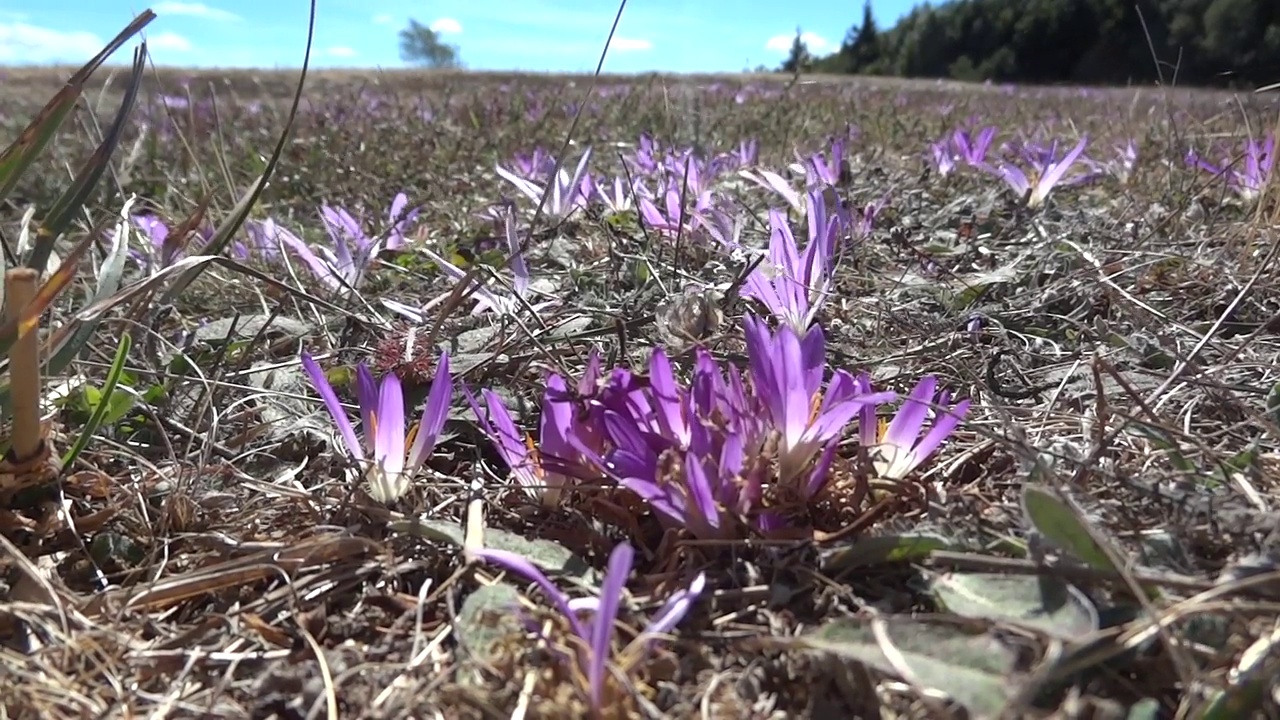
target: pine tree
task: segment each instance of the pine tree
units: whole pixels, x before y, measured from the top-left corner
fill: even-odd
[[[802,37],[801,29],[797,28],[796,34],[789,52],[788,58],[784,62],[781,68],[782,72],[797,74],[808,70],[812,63],[813,59]]]

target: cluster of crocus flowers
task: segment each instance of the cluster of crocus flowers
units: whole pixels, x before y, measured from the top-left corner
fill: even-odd
[[[554,161],[546,168],[547,162],[528,161],[527,166],[513,171],[500,165],[495,167],[496,172],[508,182],[536,208],[540,206],[544,216],[556,219],[564,219],[574,212],[586,206],[593,185],[587,171],[592,149],[588,147],[580,157],[572,172],[563,166],[553,174]]]
[[[808,241],[801,250],[786,216],[779,210],[769,210],[769,241],[768,258],[751,270],[742,289],[742,296],[758,301],[777,319],[802,333],[810,327],[831,290],[832,275],[836,269],[836,250],[843,237],[864,237],[870,230],[878,205],[870,204],[858,221],[836,201],[827,201],[828,189],[808,191],[805,216],[808,221]]]
[[[289,242],[290,247],[307,266],[319,281],[334,291],[361,286],[373,262],[382,251],[399,249],[404,243],[404,232],[417,215],[417,210],[405,213],[407,199],[402,192],[393,200],[389,213],[389,229],[385,236],[375,237],[367,234],[356,219],[343,208],[321,205],[321,220],[331,244],[327,246],[320,245],[313,248],[302,242]]]
[[[851,423],[875,417],[875,408],[897,397],[892,391],[874,392],[864,381],[841,369],[827,375],[824,333],[816,326],[802,332],[785,323],[773,331],[765,321],[749,316],[745,322],[749,363],[745,373],[732,364],[721,364],[699,348],[688,384],[679,381],[669,355],[661,348],[653,349],[645,374],[618,367],[598,384],[592,369],[589,385],[572,394],[565,379],[552,375],[544,395],[539,444],[522,434],[496,395],[482,392],[484,407],[472,397],[473,408],[519,485],[545,505],[555,504],[574,477],[605,477],[645,501],[662,523],[702,538],[736,537],[748,530],[768,534],[778,529],[783,502],[807,504],[818,499],[827,488],[838,444]],[[933,402],[936,380],[929,378],[918,387],[884,438],[876,429],[873,439],[885,461],[876,472],[903,477],[916,468],[955,428],[967,408],[967,401],[945,412],[921,441],[916,437]]]
[[[1069,174],[1073,167],[1081,158],[1087,144],[1087,137],[1082,136],[1075,145],[1064,153],[1060,153],[1056,139],[1047,146],[1029,143],[1022,144],[1017,151],[1021,165],[1002,160],[993,164],[983,163],[977,167],[1001,179],[1030,208],[1039,208],[1045,204],[1050,194],[1056,187],[1080,184],[1096,177],[1098,173],[1088,172]]]
[[[699,349],[689,384],[680,383],[667,353],[659,347],[652,352],[645,375],[619,367],[600,383],[597,355],[573,393],[563,376],[550,375],[543,398],[538,441],[521,432],[497,394],[484,390],[479,401],[467,390],[474,412],[520,489],[547,508],[556,505],[575,478],[604,476],[644,500],[663,523],[703,538],[735,537],[748,528],[767,534],[777,528],[778,511],[768,499],[781,497],[808,503],[819,497],[827,485],[837,446],[849,425],[858,419],[861,443],[874,447],[876,476],[902,480],[928,458],[954,430],[968,409],[968,400],[948,409],[946,391],[935,397],[936,379],[923,379],[885,432],[876,421],[876,407],[895,398],[894,392],[874,392],[866,380],[839,369],[826,378],[825,339],[819,326],[800,333],[786,324],[772,331],[763,320],[746,318],[749,365],[745,374]],[[937,417],[922,439],[919,435],[931,408]]]
[[[407,429],[403,391],[400,380],[393,374],[386,374],[379,385],[366,365],[357,365],[355,387],[361,424],[358,434],[325,373],[309,354],[303,352],[301,359],[304,368],[334,422],[347,451],[357,463],[359,474],[366,482],[369,494],[377,502],[392,503],[405,493],[414,478],[425,466],[432,453],[447,416],[453,391],[448,354],[441,353],[420,421]]]
[[[985,164],[987,153],[997,132],[996,126],[987,126],[974,133],[962,128],[956,130],[950,135],[930,146],[930,152],[935,165],[940,175],[945,176],[950,175],[958,165],[980,168]]]
[[[1235,193],[1243,202],[1250,203],[1256,201],[1269,183],[1274,165],[1275,135],[1269,135],[1262,139],[1248,139],[1243,142],[1241,156],[1236,159],[1228,158],[1219,164],[1211,163],[1199,154],[1193,151],[1188,152],[1186,159],[1187,163],[1202,170],[1224,178],[1228,188]]]
[[[642,631],[623,647],[616,649],[615,638],[627,580],[634,562],[634,550],[629,544],[621,543],[611,552],[599,594],[594,597],[570,598],[529,560],[515,553],[493,549],[481,549],[470,552],[471,557],[524,578],[538,587],[567,624],[571,641],[548,643],[554,648],[568,648],[554,651],[557,658],[574,670],[568,674],[575,680],[576,689],[594,717],[601,717],[609,705],[617,701],[619,692],[629,683],[609,682],[616,675],[627,676],[635,671],[661,638],[675,628],[686,615],[705,587],[705,574],[699,573],[688,587],[672,593]]]

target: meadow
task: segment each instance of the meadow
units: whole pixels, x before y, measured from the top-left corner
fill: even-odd
[[[60,131],[17,177],[14,151],[0,157],[5,266],[32,265],[62,291],[41,294],[41,454],[33,464],[10,447],[0,474],[0,698],[8,717],[228,717],[287,718],[1276,717],[1277,482],[1280,478],[1280,316],[1273,97],[1171,88],[1028,87],[830,77],[572,77],[395,71],[311,73],[299,94],[297,72],[147,70],[132,84],[127,68],[100,68],[75,97]],[[1,145],[15,141],[75,69],[5,69]],[[10,429],[20,424],[16,359],[2,389]],[[106,137],[96,181],[66,200]],[[0,330],[6,349],[23,345],[13,321]]]

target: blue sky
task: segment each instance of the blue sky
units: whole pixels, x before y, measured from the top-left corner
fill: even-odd
[[[0,0],[0,65],[78,63],[88,59],[137,12],[150,6],[159,16],[146,30],[152,55],[157,65],[201,67],[297,67],[305,46],[308,0],[258,0],[154,1],[149,5],[138,0]],[[410,17],[438,28],[446,40],[460,46],[463,62],[470,68],[571,72],[593,70],[617,7],[613,0],[319,0],[313,63],[323,67],[400,67],[396,35]],[[861,0],[814,0],[804,3],[757,0],[629,0],[605,66],[605,72],[735,72],[759,65],[778,66],[798,25],[803,29],[815,54],[831,50],[861,15]],[[883,27],[891,24],[914,4],[914,0],[872,0],[877,21]],[[128,62],[128,49],[119,52],[117,62]]]

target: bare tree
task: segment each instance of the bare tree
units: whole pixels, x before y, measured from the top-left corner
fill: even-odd
[[[449,44],[442,41],[438,32],[414,19],[410,19],[408,26],[399,32],[400,56],[403,61],[432,68],[456,68],[461,67],[459,48],[455,45]]]

